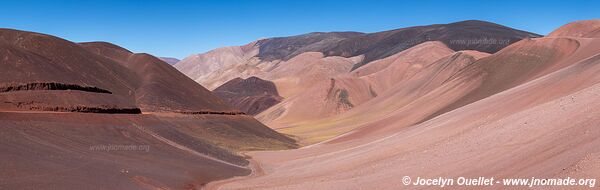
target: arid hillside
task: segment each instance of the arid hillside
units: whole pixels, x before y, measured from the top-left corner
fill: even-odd
[[[189,189],[200,188],[209,181],[250,174],[249,162],[240,151],[296,148],[294,140],[278,133],[223,101],[206,89],[156,57],[146,54],[134,53],[112,44],[100,42],[78,44],[48,35],[0,28],[0,112],[1,140],[0,189],[37,189],[41,188],[62,189]]]
[[[401,187],[420,189],[432,188],[427,186],[407,186],[401,181],[403,176],[428,178],[470,176],[501,179],[510,178],[596,178],[600,177],[598,162],[600,158],[599,124],[600,100],[600,39],[588,34],[600,28],[590,28],[600,21],[587,21],[586,27],[572,27],[582,22],[571,23],[556,30],[548,37],[521,40],[493,54],[471,51],[458,51],[442,57],[432,63],[412,64],[402,67],[380,67],[369,71],[369,75],[353,74],[362,78],[392,69],[397,73],[404,73],[397,83],[375,97],[339,115],[321,120],[315,120],[307,124],[282,128],[278,131],[299,135],[302,142],[310,145],[297,150],[252,152],[254,170],[259,172],[248,176],[210,183],[207,187],[225,189],[302,189],[308,187],[315,189],[362,189],[366,188],[385,189],[397,189]],[[488,189],[525,189],[528,187],[494,185]],[[574,189],[585,188],[589,186],[579,186]]]

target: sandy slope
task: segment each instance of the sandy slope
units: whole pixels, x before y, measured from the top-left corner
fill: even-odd
[[[439,42],[426,42],[410,49],[384,59],[376,61],[351,73],[348,72],[350,67],[360,60],[360,56],[351,60],[340,57],[331,57],[321,58],[323,54],[310,52],[297,56],[266,75],[275,79],[278,88],[286,99],[281,103],[274,106],[258,115],[257,118],[272,128],[289,127],[301,122],[305,122],[335,116],[358,106],[364,102],[377,96],[402,77],[409,77],[424,64],[428,64],[454,51]],[[424,52],[429,52],[428,56],[422,56]]]
[[[527,40],[517,43],[495,54],[456,68],[454,74],[446,75],[447,80],[432,80],[434,85],[424,85],[417,89],[432,88],[427,93],[419,95],[409,103],[351,132],[325,142],[297,150],[269,152],[255,152],[250,155],[260,163],[265,174],[234,180],[223,185],[222,189],[254,188],[259,189],[363,189],[367,188],[384,189],[397,189],[403,187],[401,177],[406,176],[436,177],[481,176],[503,178],[511,177],[546,178],[561,176],[577,176],[589,178],[598,178],[599,140],[600,88],[600,39],[567,37],[563,38],[548,37],[540,39]],[[459,57],[470,53],[457,53],[450,57]],[[447,109],[451,104],[460,105],[452,109]],[[482,57],[471,52],[471,58]],[[389,92],[402,92],[401,88]],[[493,186],[500,189],[507,187]],[[321,135],[316,132],[311,135]]]
[[[250,117],[230,116],[197,116],[181,115],[175,116],[120,114],[52,113],[11,113],[1,112],[0,117],[0,125],[2,125],[0,149],[2,153],[0,157],[2,171],[0,175],[0,188],[13,189],[120,189],[165,188],[178,189],[198,187],[209,181],[240,175],[247,175],[250,171],[246,166],[247,160],[230,152],[242,150],[259,150],[268,147],[276,147],[285,148],[287,144],[271,138],[277,135]],[[93,147],[112,146],[135,146],[135,149],[118,149],[106,150]]]
[[[343,84],[342,80],[332,79],[333,77],[345,74],[349,72],[353,64],[359,61],[361,57],[346,58],[334,56],[335,57],[323,57],[323,53],[313,52],[308,52],[299,55],[287,61],[280,63],[278,67],[265,75],[263,77],[274,82],[280,95],[285,98],[282,102],[264,111],[257,116],[261,122],[283,122],[300,121],[313,118],[317,118],[338,113],[345,110],[344,106],[349,105],[338,105],[341,91],[336,91],[336,87]],[[361,92],[368,92],[366,88]],[[349,92],[344,92],[347,96]]]
[[[329,79],[331,84],[315,85],[299,96],[284,100],[289,102],[294,101],[299,102],[299,106],[293,107],[283,103],[275,106],[259,115],[260,120],[267,123],[270,127],[279,128],[281,132],[294,135],[301,139],[303,143],[310,144],[341,134],[370,122],[378,120],[384,116],[409,104],[413,101],[439,86],[457,71],[486,54],[472,51],[455,53],[440,42],[427,42],[385,59],[379,60],[353,72]],[[342,111],[338,109],[340,104],[336,103],[331,106],[327,98],[314,98],[315,95],[327,96],[331,91],[345,92],[348,96],[347,100],[348,107]],[[279,106],[288,106],[282,117],[272,120],[268,120],[271,115],[266,114],[277,114]],[[327,112],[319,112],[311,117],[305,115],[293,114],[302,111],[310,113],[320,110],[331,110]],[[336,102],[341,102],[338,94]],[[419,117],[409,117],[414,120]]]
[[[303,92],[314,84],[325,81],[331,77],[349,72],[353,64],[361,60],[361,56],[349,58],[339,57],[335,56],[331,57],[324,57],[322,53],[316,52],[308,52],[299,55],[287,61],[279,63],[276,68],[259,76],[263,78],[274,82],[281,96],[285,98],[291,97]]]
[[[409,126],[420,122],[430,114],[436,111],[440,108],[451,103],[466,93],[471,89],[478,84],[477,80],[468,80],[464,82],[447,82],[456,72],[477,60],[475,56],[467,52],[457,52],[432,63],[418,72],[412,76],[399,81],[396,87],[384,92],[376,97],[345,113],[332,117],[300,124],[297,126],[279,130],[286,133],[296,134],[307,139],[302,139],[304,143],[310,144],[348,132],[354,129],[370,133],[378,131],[384,132],[386,125],[382,124],[389,120],[402,121],[400,126],[395,127]],[[357,135],[364,135],[360,131]],[[344,139],[340,137],[337,141]]]

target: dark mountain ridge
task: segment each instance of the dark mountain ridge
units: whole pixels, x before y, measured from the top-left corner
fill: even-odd
[[[475,20],[468,20],[447,24],[437,24],[431,25],[410,27],[372,33],[346,32],[319,32],[287,37],[279,37],[260,40],[257,44],[260,49],[258,56],[262,60],[270,61],[278,59],[287,60],[295,56],[305,52],[321,52],[328,56],[336,56],[351,57],[361,55],[365,56],[363,60],[354,66],[355,69],[371,61],[384,58],[424,42],[429,41],[441,41],[455,51],[466,50],[475,50],[488,53],[494,53],[505,47],[522,39],[542,37],[541,35],[511,28],[490,22]]]

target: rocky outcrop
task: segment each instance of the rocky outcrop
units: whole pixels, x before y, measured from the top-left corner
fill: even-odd
[[[79,106],[65,107],[51,107],[35,106],[31,106],[30,105],[29,110],[43,111],[62,112],[72,112],[93,113],[118,114],[141,114],[141,110],[138,108],[118,108],[96,107]]]
[[[36,82],[38,83],[16,84],[10,84],[0,85],[0,93],[5,92],[19,91],[42,90],[75,90],[87,92],[100,93],[113,94],[110,91],[96,87],[90,86],[82,86],[75,84],[67,84],[52,82]]]
[[[63,112],[70,112],[93,113],[120,114],[141,114],[141,109],[133,107],[129,108],[125,107],[107,106],[104,105],[98,106],[78,105],[74,106],[62,106],[50,105],[39,102],[33,101],[28,101],[24,102],[18,101],[13,102],[11,101],[4,101],[4,103],[12,105],[19,109],[15,111],[23,110],[38,111]]]
[[[331,80],[330,78],[330,87],[327,94],[325,101],[327,103],[331,103],[335,105],[335,109],[339,112],[343,112],[350,109],[354,107],[352,103],[349,99],[349,91],[343,88],[338,88],[336,85],[336,80],[332,78]]]

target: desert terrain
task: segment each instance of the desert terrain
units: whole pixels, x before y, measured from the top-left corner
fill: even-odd
[[[437,186],[407,186],[405,178],[517,178],[600,178],[600,31],[600,19],[575,21],[557,28],[545,36],[485,21],[474,20],[401,28],[377,32],[316,32],[284,37],[261,38],[240,46],[227,46],[191,55],[181,60],[135,52],[108,42],[74,42],[47,34],[11,29],[0,29],[0,189],[431,189]],[[560,189],[564,187],[493,186],[451,186],[450,189]],[[590,189],[586,186],[573,186],[566,189]]]
[[[521,178],[600,177],[598,140],[600,119],[600,79],[598,75],[600,60],[599,20],[573,22],[557,29],[545,37],[525,38],[495,52],[468,50],[456,51],[439,41],[425,42],[391,56],[373,61],[355,69],[322,78],[309,87],[293,86],[304,90],[297,90],[298,96],[285,96],[283,101],[257,115],[259,120],[285,134],[292,135],[304,146],[296,150],[250,152],[253,174],[210,183],[209,189],[396,189],[404,187],[402,176],[435,178],[441,176],[452,178],[461,176],[470,177]],[[337,96],[338,106],[328,107],[332,92],[343,90],[346,96]],[[510,188],[523,189],[528,187],[493,186],[485,188],[500,189]],[[350,103],[344,111],[340,111],[339,104]],[[427,186],[411,186],[410,189],[431,188]],[[318,112],[327,109],[333,114]]]

